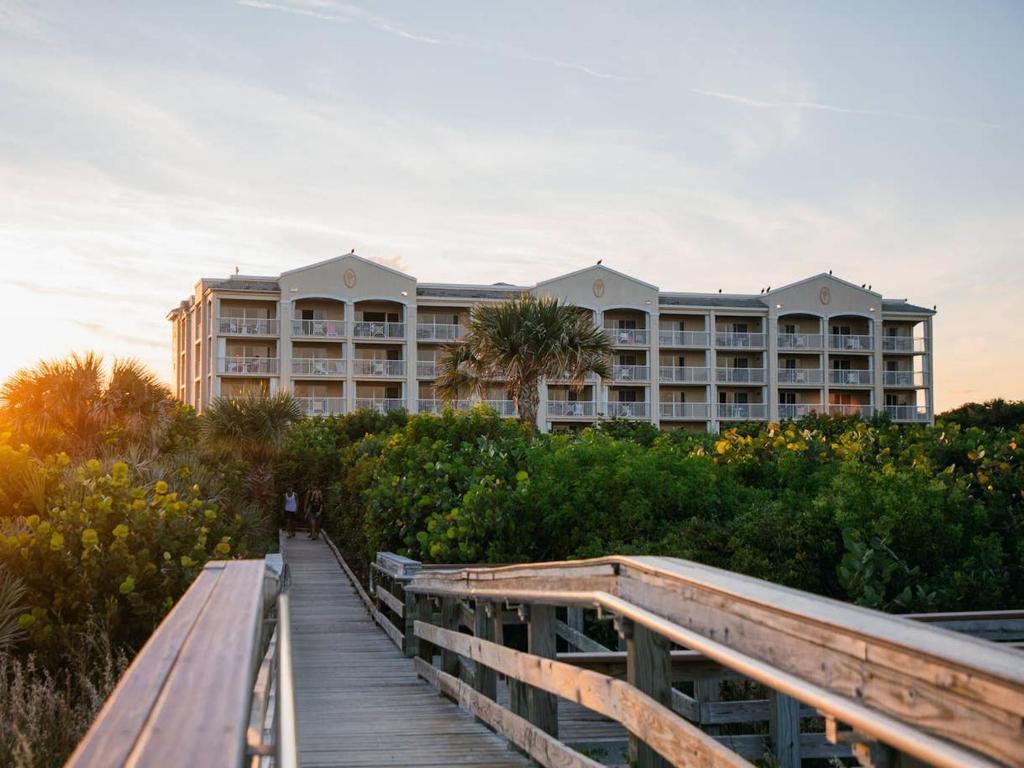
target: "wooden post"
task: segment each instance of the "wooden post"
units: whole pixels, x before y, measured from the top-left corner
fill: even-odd
[[[694,680],[694,694],[697,704],[698,723],[705,723],[708,719],[708,705],[719,701],[721,696],[721,679],[713,676],[702,676]],[[720,725],[701,725],[702,729],[709,734],[716,734],[720,732]]]
[[[454,631],[458,631],[458,600],[454,598],[443,598],[441,605],[441,621],[444,628]],[[448,674],[459,677],[460,666],[458,656],[455,652],[442,648],[442,670]]]
[[[494,627],[492,606],[488,603],[478,600],[475,604],[474,615],[474,633],[477,638],[485,640],[494,640]],[[474,689],[491,699],[496,701],[497,693],[497,675],[495,671],[476,661],[474,684]]]
[[[625,637],[627,649],[627,682],[665,706],[671,708],[672,696],[670,643],[663,637],[627,619],[620,619],[621,632]],[[641,737],[630,733],[630,757],[635,760],[638,768],[669,768],[671,763],[646,744]]]
[[[800,750],[800,702],[792,697],[770,690],[769,697],[769,731],[772,750],[778,768],[800,768],[801,763]]]
[[[411,658],[416,655],[417,641],[414,630],[414,622],[417,617],[417,599],[415,595],[406,591],[404,587],[406,582],[396,579],[392,582],[395,586],[393,593],[404,600],[403,622],[404,637],[403,650],[406,657]],[[428,612],[427,618],[420,620],[431,621],[431,617]],[[396,593],[400,588],[401,594]],[[428,599],[427,604],[430,604]]]
[[[567,609],[567,618],[566,623],[570,628],[582,633],[584,632],[583,609],[579,607],[569,606]]]
[[[409,595],[414,601],[415,611],[409,611],[410,615],[414,613],[416,620],[426,623],[432,623],[433,616],[432,599],[426,595]],[[421,638],[415,638],[415,648],[412,655],[415,655],[432,665],[435,648],[432,644]]]
[[[547,658],[556,658],[557,643],[554,606],[544,605],[534,605],[529,608],[528,623],[528,650],[530,654]],[[530,722],[556,738],[558,731],[558,718],[557,697],[553,694],[531,687],[528,692],[528,712]]]

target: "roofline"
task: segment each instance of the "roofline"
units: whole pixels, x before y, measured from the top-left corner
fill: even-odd
[[[329,258],[318,262],[282,272],[276,279],[319,267],[347,258],[353,258],[364,263],[377,267],[413,281],[417,282],[416,278],[409,274],[359,255],[354,253],[348,253]]]
[[[818,274],[787,284],[766,293],[763,295],[770,295],[780,291],[795,287],[814,280],[824,277],[838,282],[854,289],[863,291],[872,295],[876,296],[881,300],[882,294],[855,284],[849,281],[829,273],[818,273]]]
[[[618,271],[602,264],[592,265],[542,281],[535,284],[534,288],[538,288],[544,285],[578,275],[594,269],[603,270],[622,278],[649,288],[657,292],[659,290],[658,286],[653,285],[630,275]]]

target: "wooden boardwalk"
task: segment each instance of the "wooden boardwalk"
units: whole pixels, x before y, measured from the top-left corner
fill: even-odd
[[[291,573],[291,609],[299,755],[301,766],[483,766],[501,768],[531,764],[499,737],[417,677],[412,660],[404,658],[372,620],[326,543],[310,541],[300,534],[283,542],[283,551]]]

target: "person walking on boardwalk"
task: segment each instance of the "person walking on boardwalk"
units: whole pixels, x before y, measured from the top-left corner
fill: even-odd
[[[293,538],[295,534],[295,527],[298,514],[298,496],[294,486],[292,484],[284,495],[284,511],[286,520],[287,534],[288,538]]]
[[[306,502],[306,515],[310,525],[310,529],[309,538],[315,540],[319,539],[323,510],[323,502],[322,493],[319,487],[314,487],[307,497]]]

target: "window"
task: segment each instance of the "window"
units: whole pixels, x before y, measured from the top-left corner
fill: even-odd
[[[780,392],[780,403],[784,405],[795,405],[797,401],[796,400],[796,392]]]
[[[898,395],[892,394],[885,394],[885,406],[896,406],[901,405],[900,399]]]
[[[797,369],[797,360],[794,358],[787,358],[784,362],[784,367],[789,370]]]
[[[832,335],[845,335],[847,336],[851,334],[851,327],[847,325],[846,326],[834,325],[832,327]]]
[[[797,332],[797,326],[791,323],[783,325],[783,333],[787,335],[795,335]]]
[[[747,369],[749,366],[749,360],[746,358],[734,358],[732,368]]]
[[[890,360],[886,362],[886,370],[890,372],[895,372],[899,371],[899,362]]]
[[[833,370],[850,370],[851,367],[850,360],[846,359],[837,359],[833,358],[831,361],[831,366]]]
[[[732,323],[732,333],[748,333],[748,323]]]
[[[727,393],[723,391],[719,391],[718,395],[720,404],[727,404]]]
[[[739,392],[734,395],[734,402],[737,404],[747,404],[749,401],[749,397],[748,393],[744,392]]]
[[[678,367],[685,367],[686,365],[686,359],[684,355],[680,355],[679,354],[677,363]]]
[[[637,321],[634,319],[619,319],[617,322],[617,328],[625,330],[632,330],[637,328]]]
[[[385,398],[390,399],[399,399],[401,395],[400,387],[396,386],[389,386],[385,388]]]
[[[633,403],[637,402],[637,392],[634,390],[620,390],[618,393],[618,402],[626,402]]]

